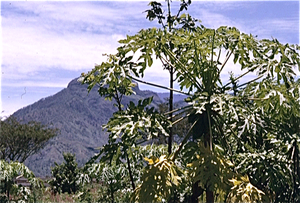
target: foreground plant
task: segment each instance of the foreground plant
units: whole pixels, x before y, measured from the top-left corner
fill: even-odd
[[[19,201],[26,201],[34,200],[34,196],[35,194],[31,191],[35,189],[39,189],[43,188],[43,182],[39,179],[34,176],[33,172],[28,169],[24,164],[17,162],[11,162],[9,163],[3,160],[0,160],[0,198],[1,202],[9,202],[10,200]],[[28,179],[28,181],[31,185],[31,189],[24,187],[20,185],[16,184],[15,180],[20,177],[23,177]]]
[[[200,196],[205,196],[207,202],[213,202],[218,199],[215,194],[222,193],[222,199],[218,201],[224,201],[228,198],[239,200],[260,201],[265,193],[270,201],[295,201],[299,198],[297,194],[299,182],[299,114],[294,112],[299,105],[299,81],[295,83],[295,75],[294,68],[300,65],[298,45],[283,45],[275,39],[270,40],[266,39],[260,40],[251,35],[242,33],[236,28],[223,26],[217,29],[209,29],[201,25],[188,29],[184,28],[172,29],[160,29],[154,28],[141,31],[135,35],[120,41],[121,45],[116,55],[108,55],[108,61],[96,66],[91,72],[82,75],[82,82],[89,84],[89,90],[98,84],[100,95],[110,95],[111,91],[119,92],[123,95],[130,95],[134,93],[132,87],[135,81],[187,95],[185,106],[166,113],[166,117],[159,117],[159,122],[155,122],[158,112],[145,110],[150,103],[141,100],[137,107],[133,104],[129,105],[127,111],[120,108],[106,126],[112,141],[103,149],[112,149],[116,151],[106,151],[111,160],[118,155],[116,146],[120,146],[129,151],[132,144],[136,145],[141,140],[150,140],[158,135],[173,136],[164,132],[169,132],[171,126],[187,118],[192,126],[176,148],[171,148],[171,152],[160,157],[146,157],[148,164],[144,169],[140,181],[141,185],[134,188],[134,201],[141,201],[150,195],[153,201],[170,200],[171,195],[185,196],[177,191],[181,186],[179,173],[173,173],[179,169],[186,171],[191,171],[190,201],[197,202]],[[171,69],[180,88],[179,90],[142,80],[145,70],[151,66],[157,58],[167,67]],[[262,164],[276,164],[276,157],[281,157],[280,166],[275,169],[275,175],[284,174],[281,178],[293,188],[287,187],[283,193],[278,190],[283,185],[276,183],[277,179],[272,178],[272,172],[263,170]],[[237,184],[232,188],[229,180],[235,180],[234,177],[247,174],[252,178],[245,184]],[[227,63],[231,60],[235,65],[236,71],[241,74],[229,74],[228,81],[224,83]],[[128,170],[142,160],[133,159]],[[289,114],[294,116],[291,125],[288,118]],[[171,120],[168,116],[176,116],[179,120]],[[258,156],[266,153],[268,159]],[[149,188],[143,186],[149,181]],[[152,3],[153,8],[160,5]],[[254,182],[256,186],[251,186],[250,182]],[[128,162],[128,156],[123,157]],[[133,184],[135,178],[130,178]],[[114,98],[118,98],[116,93]],[[288,129],[292,125],[292,130]],[[248,194],[250,188],[251,195]]]

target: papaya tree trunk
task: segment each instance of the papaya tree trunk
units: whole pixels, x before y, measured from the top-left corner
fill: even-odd
[[[199,181],[196,181],[192,186],[192,193],[191,200],[190,202],[194,203],[198,203],[198,199],[200,195],[201,196],[203,194],[204,190],[200,187],[199,186]]]
[[[173,133],[173,127],[171,126],[170,128],[168,142],[168,153],[170,154],[172,153],[172,149]],[[172,112],[173,108],[173,90],[170,90],[169,107],[169,111]],[[170,88],[173,89],[173,67],[171,67],[170,70]],[[172,124],[172,119],[173,115],[171,112],[169,116],[170,117],[170,121]]]
[[[6,191],[7,193],[7,197],[8,203],[10,202],[10,186],[12,185],[11,181],[6,181],[5,184]]]
[[[172,65],[170,68],[170,85],[171,91],[170,89],[169,106],[169,111],[172,112],[173,108],[173,81],[174,83],[173,74],[174,70]],[[168,142],[168,150],[169,156],[172,152],[172,148],[173,134],[173,127],[171,126],[170,128]],[[171,9],[170,0],[168,0],[168,27],[170,32],[172,28],[171,19]],[[170,122],[172,123],[173,112],[172,114],[171,112],[169,116],[170,118]]]
[[[209,135],[208,144],[210,151],[213,151],[212,140],[212,130],[211,117],[211,113],[209,108],[207,111],[208,122],[209,128]],[[211,191],[207,186],[206,188],[206,203],[213,203],[214,201],[214,196],[213,191]]]
[[[111,202],[114,203],[114,191],[113,187],[112,182],[111,180],[110,188]]]
[[[294,152],[293,155],[293,165],[294,163],[293,170],[293,197],[292,201],[295,202],[296,202],[296,197],[299,191],[297,182],[298,182],[299,178],[299,149],[297,144],[297,140],[295,139],[293,143]]]
[[[124,151],[126,158],[127,166],[131,182],[133,190],[135,190],[135,185],[132,172],[130,162],[127,151],[127,149],[124,150]],[[116,88],[115,87],[115,92],[116,92],[115,96],[115,100],[116,100],[118,107],[118,109],[121,113],[122,109],[122,103],[121,105],[122,96],[119,96],[119,94]]]
[[[210,191],[207,187],[206,190],[206,203],[214,203],[214,196],[213,191]]]
[[[135,186],[134,179],[132,173],[131,167],[128,155],[126,151],[125,151],[127,162],[128,169],[129,173],[132,186],[133,190],[135,190]]]

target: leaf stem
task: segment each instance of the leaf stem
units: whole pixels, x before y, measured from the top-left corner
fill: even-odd
[[[189,116],[191,115],[189,114],[185,116],[183,116],[177,120],[172,123],[172,125],[174,125],[178,123],[183,120]]]
[[[164,86],[149,82],[138,79],[133,77],[129,75],[128,76],[128,77],[138,82],[139,82],[149,85],[164,89],[169,90],[171,90],[178,93],[183,94],[190,96],[192,96],[191,94],[178,90],[171,88],[166,87]]]
[[[196,125],[200,118],[198,118],[193,124],[186,135],[176,151],[175,152],[171,158],[172,161],[174,161],[183,147],[183,146],[187,141],[192,133],[193,127]]]
[[[171,111],[163,113],[166,115],[168,115],[168,114],[176,112],[182,110],[189,108],[190,108],[194,105],[190,104],[192,105],[189,105],[175,109]]]
[[[209,143],[210,151],[213,151],[212,144],[212,127],[211,122],[210,109],[207,109],[207,113],[209,128],[209,135],[210,135],[209,139]]]
[[[253,82],[263,77],[263,75],[260,75],[260,76],[243,84],[236,87],[238,88]]]
[[[182,64],[182,62],[175,57],[171,51],[163,47],[164,51],[167,52],[167,53],[171,59],[173,59],[175,62],[176,63],[180,66],[183,71],[184,72],[180,74],[184,75],[185,74],[191,81],[195,82],[199,90],[200,88],[201,90],[201,85],[199,83],[196,79],[195,77],[191,76],[190,72],[185,68],[184,64]],[[168,61],[166,61],[167,63],[173,67],[175,66]]]

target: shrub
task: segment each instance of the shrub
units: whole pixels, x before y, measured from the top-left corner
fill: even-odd
[[[76,161],[75,155],[70,153],[64,153],[63,155],[65,162],[60,165],[58,165],[55,161],[55,166],[56,167],[52,168],[52,172],[53,179],[48,182],[51,186],[54,193],[64,193],[66,192],[70,194],[72,193],[76,193],[80,188],[81,187],[79,182],[80,172],[78,165]]]

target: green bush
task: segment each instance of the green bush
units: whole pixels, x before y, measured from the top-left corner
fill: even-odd
[[[72,193],[76,193],[81,187],[79,179],[80,177],[80,171],[78,167],[78,165],[76,161],[75,155],[70,153],[64,153],[63,155],[65,162],[60,165],[58,165],[55,161],[55,166],[56,167],[52,168],[52,172],[53,179],[48,182],[51,186],[54,193],[64,193],[66,192],[70,194]]]

